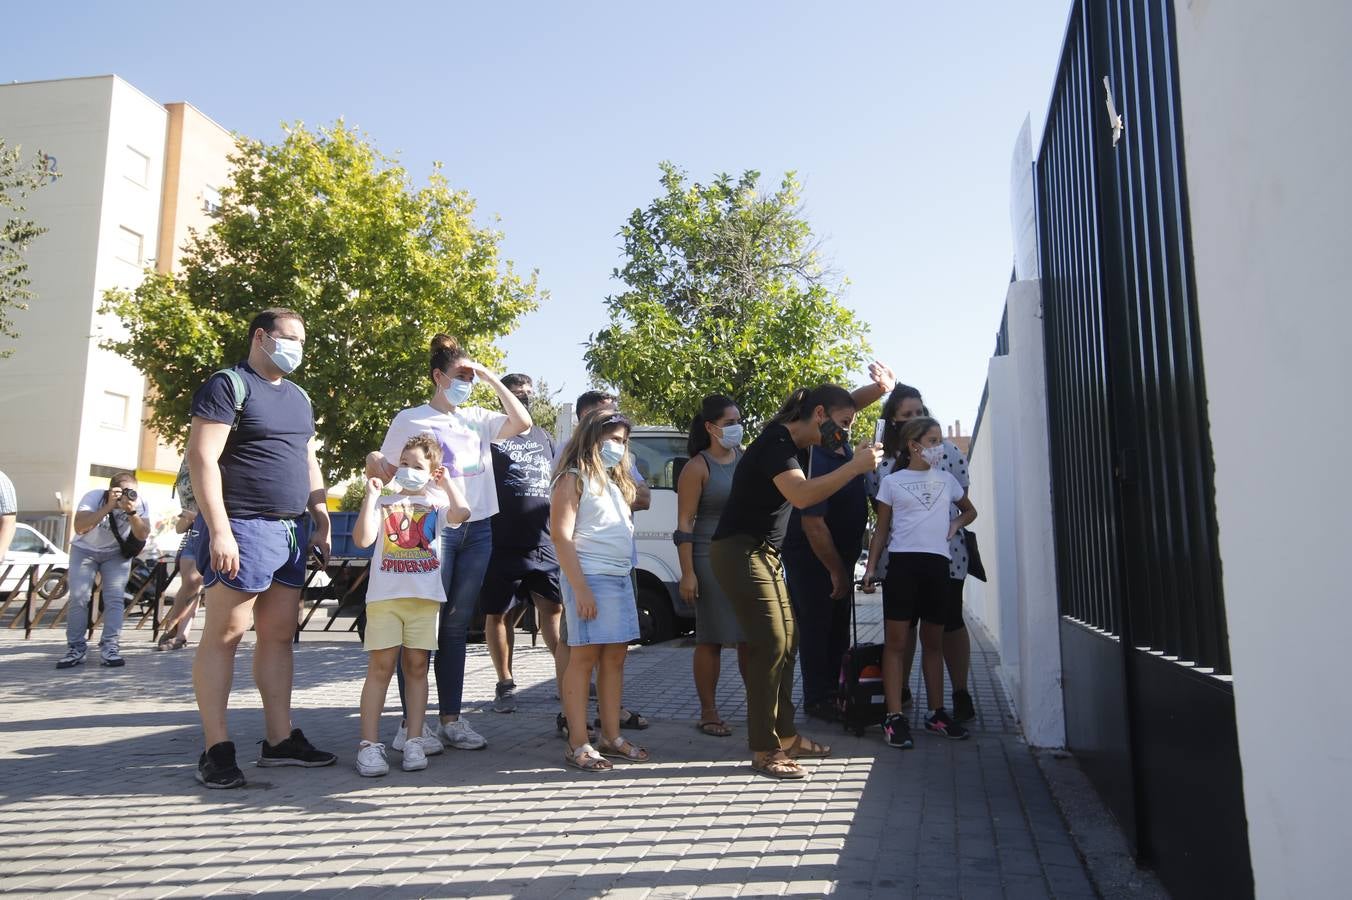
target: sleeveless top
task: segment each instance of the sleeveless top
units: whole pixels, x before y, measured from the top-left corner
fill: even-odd
[[[696,556],[708,556],[711,540],[730,494],[734,471],[743,454],[742,449],[737,448],[732,463],[721,464],[712,458],[707,451],[699,451],[704,459],[709,473],[699,500],[693,530],[695,537],[693,551]]]
[[[619,488],[607,478],[603,484],[588,483],[584,481],[574,528],[573,540],[583,573],[587,575],[629,575],[633,543],[633,526],[630,510]],[[582,482],[583,476],[575,469],[569,469],[567,474],[574,474]]]

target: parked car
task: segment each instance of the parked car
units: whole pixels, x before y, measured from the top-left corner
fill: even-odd
[[[25,524],[19,522],[8,553],[0,565],[0,594],[7,595],[21,586],[27,591],[28,584],[24,578],[30,566],[39,565],[37,595],[44,600],[59,599],[67,593],[67,572],[69,564],[69,556],[37,530]]]
[[[631,435],[630,448],[640,472],[651,490],[651,507],[634,514],[635,535],[638,553],[638,602],[641,642],[646,643],[660,642],[693,630],[695,609],[683,601],[679,592],[680,571],[679,558],[671,537],[677,522],[676,482],[687,460],[687,434],[669,427],[637,427]]]

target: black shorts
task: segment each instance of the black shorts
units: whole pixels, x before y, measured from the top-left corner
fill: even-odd
[[[942,622],[950,591],[949,559],[936,553],[890,553],[887,572],[883,582],[883,602],[884,620]]]
[[[945,607],[942,617],[945,633],[955,632],[965,627],[965,622],[963,616],[963,596],[965,585],[965,579],[949,579],[949,592],[945,602]],[[911,619],[910,626],[913,630],[920,625],[920,619]]]
[[[485,575],[480,596],[480,610],[485,615],[503,615],[515,602],[530,603],[534,594],[556,603],[562,604],[559,566],[552,545],[534,548],[494,548]]]

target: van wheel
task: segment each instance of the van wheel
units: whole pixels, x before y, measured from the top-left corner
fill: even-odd
[[[640,643],[645,645],[670,640],[675,636],[673,617],[670,600],[663,591],[644,586],[638,591],[637,602],[640,636]]]
[[[63,569],[52,569],[46,574],[37,590],[38,596],[44,600],[54,600],[62,598],[67,593],[67,572]]]

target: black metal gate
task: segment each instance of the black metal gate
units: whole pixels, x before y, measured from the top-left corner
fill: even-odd
[[[1139,852],[1177,896],[1248,896],[1253,893],[1216,537],[1212,464],[1191,259],[1172,3],[1167,0],[1081,0],[1073,8],[1036,169],[1067,739]]]

